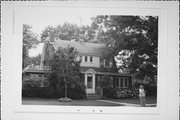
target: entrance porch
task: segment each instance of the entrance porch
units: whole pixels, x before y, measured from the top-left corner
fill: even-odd
[[[132,88],[133,86],[133,81],[131,75],[127,74],[113,73],[97,72],[96,71],[92,69],[89,69],[87,70],[83,73],[84,82],[86,87],[86,93],[89,94],[95,94],[97,90],[98,87],[100,87],[100,82],[104,80],[109,80],[111,81],[110,84],[107,85],[110,86],[114,88]]]

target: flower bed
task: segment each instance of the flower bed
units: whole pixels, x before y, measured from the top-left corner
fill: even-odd
[[[137,98],[139,93],[138,89],[134,89],[122,88],[109,88],[107,89],[103,89],[103,96],[109,98],[119,99],[124,98]]]
[[[138,90],[139,89],[135,89],[121,88],[115,88],[116,90],[114,91],[116,91],[113,97],[113,98],[117,99],[124,98],[137,98],[139,93]]]

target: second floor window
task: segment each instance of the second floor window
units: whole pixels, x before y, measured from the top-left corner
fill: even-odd
[[[79,57],[80,61],[82,61],[82,56]]]
[[[86,55],[85,57],[85,62],[87,62],[87,58],[88,59]]]
[[[90,56],[90,62],[93,62],[93,58],[94,57]]]
[[[110,62],[109,59],[105,59],[105,67],[109,67],[110,66]]]

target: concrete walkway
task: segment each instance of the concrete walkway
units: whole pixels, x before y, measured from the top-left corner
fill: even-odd
[[[139,104],[126,103],[122,102],[118,102],[106,100],[98,100],[98,101],[110,103],[119,104],[126,106],[133,107],[141,107],[141,105]],[[155,104],[146,104],[146,107],[155,107],[157,105]]]

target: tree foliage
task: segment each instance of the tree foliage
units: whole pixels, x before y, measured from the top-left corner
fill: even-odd
[[[79,26],[75,24],[72,24],[67,22],[62,25],[59,25],[55,27],[49,26],[48,26],[42,31],[41,36],[41,40],[42,42],[46,40],[45,39],[49,36],[51,41],[53,41],[55,37],[57,37],[63,40],[71,40],[73,39],[77,41],[82,40],[86,41],[93,40],[95,35],[95,28],[91,27],[92,26],[87,26],[83,25]]]
[[[119,66],[119,69],[123,69],[121,70],[127,69],[132,73],[136,75],[136,77],[143,79],[145,77],[152,78],[152,80],[156,74],[157,76],[157,66],[158,44],[158,17],[154,16],[113,16],[115,15],[110,16],[104,15],[106,16],[97,16],[94,21],[94,24],[97,24],[99,27],[99,36],[98,40],[106,44],[110,49],[107,53],[107,56],[112,56],[112,57],[116,56],[116,61]]]
[[[29,54],[28,56],[29,51],[31,48],[35,48],[39,43],[38,39],[37,38],[37,34],[36,34],[33,32],[31,30],[32,27],[26,24],[24,24],[23,27],[23,68],[26,67],[27,63],[25,62],[29,60],[27,60],[29,56]]]
[[[77,54],[77,50],[72,47],[67,46],[69,47],[65,48],[63,48],[59,47],[58,52],[57,50],[50,61],[50,66],[51,70],[50,77],[50,84],[54,89],[55,90],[57,89],[59,85],[64,84],[66,81],[69,86],[74,85],[78,85],[82,83],[80,76],[81,75],[80,70],[80,61],[78,61],[76,60]]]
[[[24,66],[33,65],[31,64],[36,65],[40,65],[41,58],[41,54],[38,55],[34,57],[31,57],[27,56],[24,63]]]

